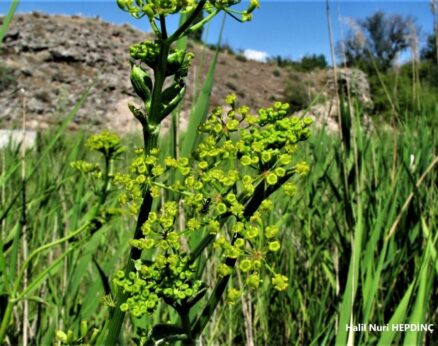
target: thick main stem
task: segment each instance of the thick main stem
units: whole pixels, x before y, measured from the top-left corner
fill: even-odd
[[[190,319],[189,314],[189,310],[188,310],[184,313],[180,314],[181,321],[182,327],[187,335],[187,339],[183,340],[182,343],[183,346],[194,346],[196,345],[195,341],[192,337],[192,333],[191,330],[192,328]]]
[[[22,189],[22,215],[21,219],[22,233],[23,258],[23,262],[26,262],[28,256],[27,227],[27,217],[26,178],[26,150],[24,142],[25,135],[26,117],[26,104],[23,100],[22,132],[22,141],[20,149],[21,151],[22,166],[21,167]],[[23,323],[22,327],[23,331],[22,342],[23,346],[28,346],[29,315],[29,306],[28,301],[26,298],[23,303]],[[28,271],[26,267],[23,278],[23,289],[26,289],[28,285]]]
[[[117,296],[117,305],[114,309],[113,314],[109,323],[108,328],[108,333],[105,345],[115,345],[122,326],[125,315],[125,312],[120,310],[120,305],[126,301],[128,294],[119,288]],[[146,221],[152,206],[152,198],[148,192],[145,197],[141,206],[134,235],[134,239],[138,239],[142,236],[141,227],[145,221]],[[140,258],[141,254],[141,250],[134,247],[131,247],[129,258],[125,268],[125,274],[127,275],[134,270],[134,265],[136,260]]]
[[[169,51],[169,44],[164,41],[160,41],[160,60],[157,67],[154,70],[155,81],[152,96],[150,112],[148,115],[148,126],[143,128],[145,154],[147,155],[151,150],[157,146],[161,116],[160,110],[162,91],[166,75],[167,58]],[[105,341],[105,345],[115,345],[121,330],[126,312],[121,311],[120,307],[126,300],[129,295],[120,288],[117,291],[116,306],[113,311],[111,318],[107,327],[108,333]],[[152,198],[148,189],[144,193],[143,199],[138,216],[133,239],[139,239],[142,235],[141,227],[147,219],[151,210],[152,204]],[[127,275],[134,270],[135,261],[139,259],[141,255],[141,250],[136,248],[132,247],[125,268],[125,274]]]

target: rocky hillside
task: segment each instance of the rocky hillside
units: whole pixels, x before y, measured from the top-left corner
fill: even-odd
[[[60,120],[61,116],[77,102],[80,96],[92,82],[97,81],[90,96],[72,124],[73,128],[85,124],[89,129],[105,127],[112,128],[122,132],[130,131],[136,125],[127,108],[127,104],[133,97],[129,80],[129,63],[128,48],[131,43],[147,39],[147,34],[138,31],[127,25],[120,26],[107,23],[97,18],[84,18],[76,16],[51,16],[44,14],[35,13],[26,15],[17,15],[14,19],[5,39],[0,55],[0,127],[4,128],[17,126],[25,104],[28,128],[44,128]],[[234,92],[239,96],[241,103],[250,105],[253,109],[269,105],[274,100],[281,99],[287,73],[279,73],[277,66],[245,60],[222,51],[219,56],[211,102],[212,106],[219,105],[228,93]],[[193,87],[195,78],[202,82],[212,56],[213,52],[199,44],[189,43],[189,49],[195,53],[195,61],[189,77],[188,86]],[[189,88],[185,101],[185,109],[189,109],[194,90]]]

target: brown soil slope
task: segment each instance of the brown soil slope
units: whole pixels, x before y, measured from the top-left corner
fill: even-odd
[[[131,43],[147,39],[148,35],[134,29],[127,25],[120,26],[107,23],[97,18],[84,18],[76,16],[53,16],[37,13],[15,16],[0,52],[0,79],[8,81],[0,84],[0,128],[18,126],[24,104],[28,121],[27,126],[31,128],[44,128],[60,120],[61,116],[71,109],[82,93],[95,81],[90,95],[76,117],[72,128],[84,125],[89,129],[102,128],[112,128],[124,133],[130,130],[136,125],[127,109],[127,101],[134,99],[129,80],[129,63],[128,48]],[[211,99],[211,106],[219,105],[228,93],[234,92],[238,95],[241,104],[247,104],[253,109],[269,105],[275,100],[282,98],[283,88],[287,74],[274,65],[245,60],[225,52],[220,52]],[[188,79],[189,88],[185,101],[184,108],[189,110],[193,96],[193,85],[201,85],[214,51],[196,43],[189,42],[189,50],[195,53],[195,60]]]

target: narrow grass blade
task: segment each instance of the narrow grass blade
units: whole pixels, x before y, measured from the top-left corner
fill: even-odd
[[[8,12],[4,18],[3,19],[3,23],[0,27],[0,49],[2,46],[3,40],[9,27],[20,1],[18,0],[12,0]]]
[[[427,239],[427,245],[423,263],[420,274],[416,298],[410,318],[409,324],[414,325],[418,325],[426,323],[425,318],[429,304],[427,304],[427,297],[430,297],[434,274],[430,272],[429,260],[433,259],[433,255],[436,250],[430,239]],[[413,331],[409,330],[406,334],[404,340],[404,346],[415,345],[420,345],[422,342],[422,338],[425,332]],[[429,230],[423,217],[422,216],[421,221],[424,234],[428,234]]]
[[[394,338],[400,333],[392,330],[391,326],[397,324],[405,323],[407,311],[413,290],[414,286],[414,283],[411,283],[394,313],[388,324],[390,330],[382,332],[382,333],[377,345],[380,346],[394,345]]]
[[[347,282],[340,310],[340,315],[338,327],[338,334],[336,338],[336,345],[346,345],[347,343],[348,332],[347,327],[354,319],[353,312],[353,308],[357,291],[360,266],[360,261],[362,250],[363,220],[363,211],[360,203],[358,207],[357,223],[354,236],[354,240],[353,251],[351,257]]]
[[[25,299],[27,295],[40,286],[48,275],[52,272],[52,275],[55,269],[58,270],[60,269],[59,265],[62,264],[63,259],[74,250],[78,247],[79,243],[73,246],[72,246],[55,260],[54,262],[39,274],[37,276],[27,287],[18,297],[17,300],[24,299]]]
[[[207,74],[203,84],[202,89],[195,105],[194,109],[189,118],[187,131],[184,137],[181,150],[181,156],[186,157],[190,156],[198,137],[197,128],[205,119],[207,115],[210,100],[210,96],[212,91],[216,66],[219,52],[219,48],[225,23],[225,15],[222,24],[221,29],[216,51],[214,55]]]

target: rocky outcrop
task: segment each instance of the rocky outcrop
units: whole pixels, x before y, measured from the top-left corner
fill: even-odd
[[[120,27],[105,23],[97,19],[91,20],[75,17],[50,16],[35,13],[31,15],[20,15],[15,18],[11,27],[5,38],[1,64],[11,72],[16,80],[14,87],[6,88],[0,98],[0,121],[4,124],[14,125],[25,105],[29,127],[37,128],[46,127],[55,122],[75,104],[88,87],[92,86],[91,95],[79,111],[74,124],[104,125],[109,112],[121,97],[132,95],[129,80],[126,76],[129,67],[126,37],[132,41],[144,39],[146,36],[128,26]]]
[[[339,128],[338,123],[340,108],[340,98],[346,101],[356,99],[361,105],[364,112],[362,119],[365,125],[370,126],[370,120],[366,112],[372,109],[373,105],[370,92],[370,87],[367,76],[362,70],[351,68],[342,68],[335,71],[331,70],[326,70],[326,90],[320,98],[322,100],[304,110],[297,113],[300,115],[305,115],[314,119],[317,127],[325,127],[327,131],[332,132],[338,131]]]
[[[75,16],[54,16],[37,13],[15,16],[0,53],[0,71],[7,71],[8,78],[4,85],[0,83],[0,127],[10,127],[19,126],[23,107],[25,105],[28,128],[43,128],[58,122],[62,116],[67,113],[91,84],[91,94],[79,111],[71,127],[75,128],[82,125],[91,130],[104,127],[126,132],[136,128],[137,124],[127,108],[127,103],[133,99],[129,78],[129,63],[128,48],[130,44],[147,39],[149,35],[134,29],[128,25],[119,26],[107,23],[97,18],[86,18]],[[277,99],[281,99],[285,76],[273,76],[276,66],[249,61],[239,61],[236,56],[224,52],[219,55],[213,92],[211,98],[211,106],[222,104],[227,93],[235,92],[243,104],[248,104],[254,109],[267,106]],[[189,89],[186,95],[183,114],[187,114],[193,99],[193,85],[200,86],[214,51],[190,41],[188,49],[195,53],[194,67],[190,71],[188,82]],[[193,83],[196,77],[199,83]]]
[[[361,70],[354,68],[340,68],[335,71],[333,70],[329,70],[328,75],[328,83],[329,95],[332,97],[336,97],[336,85],[338,89],[338,93],[343,95],[344,99],[352,98],[356,98],[364,107],[368,109],[372,108],[372,103],[370,91],[370,87],[367,75]]]

